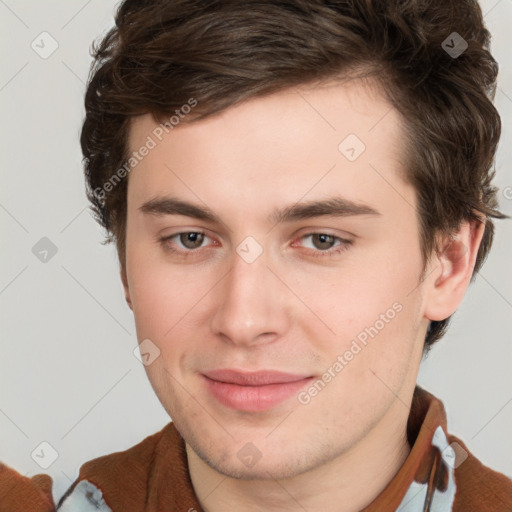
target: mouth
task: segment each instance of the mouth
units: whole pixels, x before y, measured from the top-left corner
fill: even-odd
[[[265,370],[254,372],[250,372],[228,369],[222,369],[205,372],[201,374],[207,390],[211,396],[223,405],[235,410],[251,412],[258,412],[270,409],[283,402],[299,392],[304,387],[312,381],[314,377],[310,375],[303,375],[293,374],[271,370]]]

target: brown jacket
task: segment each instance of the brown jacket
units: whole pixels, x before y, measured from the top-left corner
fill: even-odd
[[[184,441],[171,422],[162,429],[126,451],[118,452],[91,460],[82,465],[78,477],[55,507],[51,493],[52,479],[46,475],[37,475],[31,478],[24,477],[9,467],[0,464],[0,512],[135,512],[202,512],[189,476]],[[403,465],[379,496],[361,512],[478,512],[483,511],[512,512],[512,480],[480,463],[468,450],[462,441],[446,432],[446,415],[442,402],[417,385],[407,426],[408,439],[412,449]]]

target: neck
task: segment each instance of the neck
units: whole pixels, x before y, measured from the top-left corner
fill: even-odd
[[[240,480],[228,477],[216,471],[199,458],[190,446],[186,445],[190,475],[195,492],[205,512],[223,512],[227,510],[243,510],[249,512],[265,510],[269,511],[300,510],[330,512],[353,512],[359,511],[372,502],[384,489],[403,464],[410,451],[406,433],[409,410],[404,404],[411,404],[413,389],[409,396],[397,398],[380,422],[347,452],[323,465],[291,478],[280,480]]]

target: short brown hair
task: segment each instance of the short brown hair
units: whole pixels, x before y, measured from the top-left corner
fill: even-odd
[[[463,220],[476,221],[485,218],[485,233],[478,253],[472,281],[483,263],[492,244],[494,228],[491,218],[506,218],[497,209],[497,189],[492,186],[494,158],[501,131],[500,116],[493,105],[498,67],[489,50],[490,35],[484,25],[481,9],[474,0],[123,0],[115,16],[116,24],[92,50],[93,61],[85,98],[86,115],[81,134],[87,194],[94,215],[107,232],[106,242],[116,241],[121,268],[124,272],[127,201],[127,179],[122,179],[106,189],[105,185],[129,158],[127,141],[132,117],[149,113],[159,122],[194,98],[197,104],[184,122],[199,121],[246,99],[305,84],[311,84],[359,69],[377,80],[391,105],[402,115],[408,138],[403,144],[407,155],[407,180],[416,188],[422,253],[425,265],[436,246],[436,234],[453,232]],[[425,341],[426,352],[445,333],[450,318],[431,323]],[[462,55],[451,53],[449,48],[462,49]]]

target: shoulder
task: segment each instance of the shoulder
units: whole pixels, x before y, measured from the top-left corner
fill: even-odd
[[[12,512],[54,512],[55,510],[52,495],[52,486],[53,482],[50,476],[45,474],[40,474],[30,477],[25,476],[21,474],[13,468],[0,462],[0,510]]]
[[[492,510],[498,512],[512,512],[512,480],[505,475],[491,469],[483,464],[473,455],[469,451],[465,444],[455,436],[449,435],[448,440],[456,455],[454,464],[455,468],[454,474],[457,490],[453,507],[454,512],[463,511],[481,512]]]
[[[178,438],[174,425],[171,421],[160,431],[147,437],[142,441],[126,450],[113,453],[93,459],[83,464],[80,469],[79,476],[60,500],[57,508],[58,512],[78,511],[111,512],[113,502],[116,510],[129,510],[134,512],[144,509],[147,488],[153,462],[158,445],[164,437]]]

